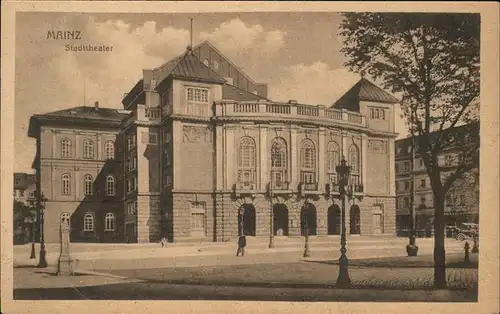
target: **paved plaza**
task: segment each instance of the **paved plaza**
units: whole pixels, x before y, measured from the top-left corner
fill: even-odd
[[[460,302],[477,300],[477,285],[478,281],[477,254],[471,254],[472,263],[464,265],[462,243],[457,241],[451,242],[447,248],[447,272],[448,290],[432,290],[433,278],[432,239],[423,239],[420,243],[419,257],[407,257],[404,249],[405,239],[392,238],[369,243],[361,239],[352,241],[348,253],[350,260],[349,272],[352,284],[349,289],[338,289],[334,287],[338,271],[338,247],[332,248],[317,241],[311,248],[311,257],[302,257],[303,248],[292,241],[274,249],[265,249],[257,245],[247,251],[244,257],[236,257],[234,244],[216,245],[202,254],[198,250],[205,246],[189,245],[185,255],[180,254],[182,246],[177,246],[176,252],[169,247],[161,251],[154,247],[137,247],[129,252],[130,259],[120,249],[113,252],[121,258],[94,258],[78,261],[77,276],[65,277],[55,276],[55,263],[49,263],[49,269],[34,268],[35,261],[23,260],[21,256],[15,257],[14,282],[14,297],[18,299],[177,299],[242,300],[363,301],[453,301]],[[160,252],[165,256],[160,256],[156,253],[139,257],[141,251]],[[198,251],[198,255],[189,254],[193,250]]]

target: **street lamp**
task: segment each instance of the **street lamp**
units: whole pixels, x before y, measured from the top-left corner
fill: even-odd
[[[341,250],[340,248],[341,255],[339,259],[339,270],[338,277],[336,283],[336,287],[344,287],[349,286],[350,280],[348,270],[348,259],[346,255],[347,250],[346,247],[346,234],[345,211],[346,211],[345,204],[345,199],[349,192],[346,189],[348,182],[349,174],[351,170],[351,166],[347,166],[344,156],[342,158],[340,165],[336,167],[336,171],[339,176],[339,180],[340,196],[342,204],[341,215],[342,226],[341,233]]]
[[[309,205],[310,205],[306,199],[304,203],[304,210],[302,219],[304,223],[305,235],[305,246],[304,250],[303,257],[310,257],[309,240],[309,232],[308,217]]]
[[[280,152],[279,149],[279,145],[277,142],[273,142],[271,149],[271,169],[270,174],[271,176],[270,181],[270,185],[269,189],[270,193],[270,231],[269,248],[274,248],[274,218],[273,197],[273,176],[272,169],[275,162]]]
[[[44,213],[45,205],[47,200],[42,193],[39,197],[38,203],[38,207],[40,219],[40,254],[39,252],[40,258],[38,266],[38,267],[42,268],[46,268],[47,266],[45,245],[44,238]]]
[[[36,210],[35,201],[30,199],[29,201],[30,207],[30,215],[31,215],[28,221],[31,225],[31,248],[30,259],[36,259],[35,248],[35,228],[36,218],[34,217],[33,210]]]

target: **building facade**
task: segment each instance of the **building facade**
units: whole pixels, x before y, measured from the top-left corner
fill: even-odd
[[[411,226],[411,209],[414,201],[416,229],[423,230],[431,228],[434,215],[433,195],[429,177],[424,163],[417,150],[413,159],[412,146],[413,141],[411,137],[395,141],[395,153],[397,208],[397,230],[408,230]],[[446,225],[457,225],[463,222],[471,222],[478,223],[479,215],[479,165],[466,173],[462,179],[457,180],[446,194],[445,209]],[[464,150],[460,145],[448,147],[439,155],[438,162],[443,174],[452,173],[461,164],[460,155]],[[470,138],[478,141],[479,139],[471,135],[479,132],[475,129],[479,124],[459,126],[447,131],[453,136],[461,138]],[[437,131],[430,136],[438,136]]]
[[[13,196],[15,201],[19,201],[26,205],[30,205],[30,201],[33,201],[35,198],[36,182],[36,178],[35,174],[21,173],[14,173],[14,189]]]
[[[352,197],[346,202],[347,233],[367,235],[395,234],[396,206],[394,152],[395,129],[393,109],[398,100],[363,78],[338,101],[330,106],[300,104],[295,101],[273,102],[267,98],[267,85],[255,82],[211,45],[206,42],[155,69],[143,71],[143,76],[122,101],[124,110],[83,107],[32,117],[32,136],[37,138],[37,173],[41,191],[47,197],[45,229],[55,229],[63,215],[71,216],[72,240],[95,241],[155,242],[165,237],[170,241],[228,241],[242,232],[249,236],[302,236],[307,221],[310,235],[322,236],[340,234],[340,203],[336,168],[343,155],[352,169],[349,182]],[[71,140],[72,157],[62,157],[66,138]],[[93,143],[93,159],[84,158],[89,140]],[[114,178],[114,195],[106,195],[110,176]],[[57,241],[57,234],[46,231],[46,241]],[[74,112],[72,122],[54,116],[67,116]],[[114,155],[108,152],[107,143],[114,143]],[[91,181],[94,188],[90,196],[86,188]]]

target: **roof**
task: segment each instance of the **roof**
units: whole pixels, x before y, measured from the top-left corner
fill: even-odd
[[[361,101],[369,101],[387,103],[397,103],[400,101],[389,93],[385,91],[376,85],[365,78],[361,78],[356,84],[343,95],[340,99],[335,102],[334,106],[338,106],[342,107],[346,103],[348,103],[354,100]]]
[[[25,190],[31,185],[36,183],[36,175],[34,174],[20,173],[14,173],[14,189],[21,190]]]
[[[201,61],[193,54],[192,49],[188,47],[187,51],[181,56],[171,60],[160,67],[153,70],[153,77],[157,80],[158,85],[168,77],[171,76],[176,78],[223,84],[227,81]]]
[[[467,138],[472,141],[479,140],[479,122],[473,122],[473,123],[457,126],[439,131],[430,132],[430,136],[431,140],[435,139],[441,134],[445,134],[445,136],[451,136],[456,139],[459,138]],[[412,146],[412,136],[401,139],[395,141],[395,154],[396,158],[403,158],[410,157],[412,152],[411,150]],[[418,139],[417,135],[414,139]]]
[[[78,106],[80,107],[75,107],[47,113],[40,115],[35,115],[35,117],[55,117],[53,118],[62,117],[82,119],[99,120],[117,121],[121,121],[129,115],[121,112],[117,109],[109,108],[100,108],[85,106]]]
[[[222,98],[225,99],[229,99],[237,101],[249,101],[270,100],[268,99],[263,97],[249,92],[232,85],[226,83],[222,87]]]

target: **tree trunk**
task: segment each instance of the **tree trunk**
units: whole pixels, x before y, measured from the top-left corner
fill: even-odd
[[[445,245],[445,241],[444,204],[444,193],[440,192],[434,193],[434,205],[435,209],[434,226],[434,287],[439,289],[443,289],[447,287],[446,276],[446,266]]]

